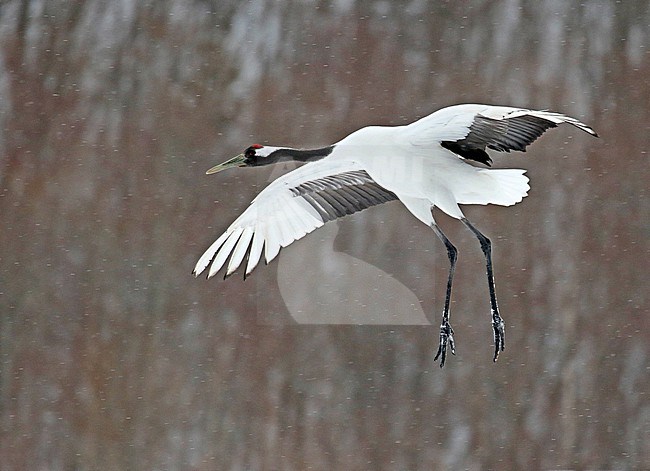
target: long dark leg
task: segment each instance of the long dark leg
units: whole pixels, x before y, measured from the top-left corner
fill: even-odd
[[[468,229],[477,237],[479,241],[486,260],[488,283],[490,298],[495,345],[495,351],[493,361],[496,361],[500,352],[504,350],[505,344],[505,325],[499,313],[496,297],[491,255],[491,241],[486,237],[465,218],[460,219]]]
[[[433,224],[431,227],[439,238],[445,244],[450,264],[442,321],[440,328],[440,333],[439,348],[434,360],[435,362],[440,356],[441,360],[440,367],[443,367],[446,359],[447,343],[449,342],[451,353],[455,355],[455,345],[453,335],[453,330],[450,325],[449,321],[450,313],[450,303],[452,286],[457,256],[457,250],[454,246],[439,228],[437,225]]]

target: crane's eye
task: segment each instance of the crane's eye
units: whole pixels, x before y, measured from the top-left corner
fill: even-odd
[[[256,150],[261,149],[264,147],[258,144],[255,144],[246,149],[246,150],[244,154],[248,158],[254,157],[256,154]]]

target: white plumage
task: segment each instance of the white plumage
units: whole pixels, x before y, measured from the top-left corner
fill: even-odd
[[[286,160],[295,160],[307,163],[270,183],[198,260],[194,272],[197,276],[211,264],[207,277],[212,277],[226,264],[226,276],[232,274],[247,258],[245,276],[251,273],[263,255],[267,263],[276,257],[280,249],[303,237],[328,221],[390,200],[399,199],[419,220],[433,228],[447,247],[451,264],[447,298],[450,294],[456,250],[436,226],[431,211],[434,206],[465,223],[479,239],[486,255],[497,354],[503,347],[503,333],[495,324],[501,322],[493,293],[489,241],[465,219],[459,204],[494,204],[508,206],[521,201],[529,190],[528,179],[522,169],[491,169],[479,164],[490,165],[491,160],[485,148],[498,151],[523,150],[547,129],[566,122],[595,136],[591,128],[578,120],[558,113],[497,106],[466,104],[444,108],[406,126],[386,127],[372,126],[359,129],[332,146],[306,151],[280,147],[250,146],[245,153],[208,171],[212,173],[232,166],[259,166]],[[438,355],[443,354],[442,366],[448,339],[453,350],[453,332],[448,324],[449,304],[447,299],[441,329],[441,344]]]

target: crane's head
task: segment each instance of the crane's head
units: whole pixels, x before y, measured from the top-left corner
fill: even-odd
[[[266,147],[259,144],[253,144],[242,153],[233,158],[215,166],[206,171],[206,174],[213,174],[232,167],[246,167],[259,166],[272,163],[276,160],[268,157],[279,149],[279,148],[267,146]]]

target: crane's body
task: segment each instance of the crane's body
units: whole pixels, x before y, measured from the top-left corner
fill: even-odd
[[[453,331],[449,323],[449,307],[457,250],[435,224],[431,211],[434,206],[452,217],[460,220],[479,238],[486,260],[495,344],[494,361],[504,346],[504,325],[497,306],[492,270],[490,243],[463,215],[459,204],[494,204],[508,206],[520,202],[530,189],[524,170],[487,168],[492,162],[485,148],[498,151],[523,150],[547,129],[565,122],[596,136],[590,127],[573,118],[556,113],[497,106],[466,104],[445,108],[406,126],[370,126],[355,131],[334,145],[309,150],[253,145],[242,154],[207,171],[213,174],[228,167],[265,165],[288,160],[307,163],[277,179],[258,194],[249,207],[208,249],[198,261],[194,273],[198,276],[211,263],[208,277],[214,276],[227,262],[226,276],[232,274],[246,259],[245,277],[255,268],[263,255],[267,263],[276,257],[279,250],[331,220],[398,198],[418,220],[431,227],[447,248],[450,266],[438,353],[444,366],[448,342],[454,354]]]

